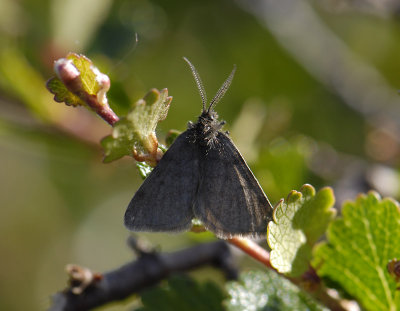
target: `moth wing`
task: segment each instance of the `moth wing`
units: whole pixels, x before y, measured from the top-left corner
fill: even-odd
[[[199,179],[198,164],[198,151],[194,144],[190,142],[187,131],[177,137],[175,141],[163,156],[160,161],[143,183],[130,202],[125,214],[124,221],[126,227],[132,231],[168,231],[173,232],[186,230],[190,228],[193,215],[192,207]]]
[[[259,236],[266,233],[268,223],[272,218],[272,207],[256,179],[238,150],[235,146],[230,138],[222,132],[218,132],[216,138],[212,147],[204,150],[204,155],[205,159],[200,162],[201,179],[200,180],[197,198],[194,208],[194,215],[203,222],[206,228],[212,231],[220,238],[229,238],[235,235],[248,236]]]

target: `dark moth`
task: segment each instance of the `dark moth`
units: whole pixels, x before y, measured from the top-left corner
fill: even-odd
[[[236,69],[235,67],[212,100],[207,108],[206,94],[199,76],[193,65],[185,58],[191,69],[201,95],[203,104],[203,110],[196,123],[189,122],[187,130],[179,135],[133,197],[125,213],[125,226],[132,231],[173,232],[188,230],[192,227],[192,218],[198,218],[208,230],[212,231],[219,237],[225,239],[234,236],[260,236],[266,234],[268,222],[272,219],[272,208],[261,187],[233,142],[225,132],[221,131],[224,122],[218,121],[218,116],[213,107],[223,96],[231,84]]]

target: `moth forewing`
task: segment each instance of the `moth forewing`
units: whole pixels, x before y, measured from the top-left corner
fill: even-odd
[[[190,229],[193,216],[193,212],[191,206],[196,194],[197,186],[197,182],[199,178],[197,152],[196,147],[188,141],[187,131],[177,137],[175,141],[166,152],[160,161],[143,183],[132,199],[126,211],[124,221],[127,228],[132,231],[156,231],[154,232],[168,231],[173,232],[186,230]]]
[[[196,203],[194,209],[194,215],[204,223],[206,228],[213,232],[220,238],[229,238],[235,235],[258,237],[266,233],[268,223],[272,218],[272,207],[256,179],[238,150],[230,138],[224,132],[218,132],[213,148],[205,150],[203,154],[199,156],[200,172],[200,176],[205,177],[200,179],[199,188],[196,197]]]

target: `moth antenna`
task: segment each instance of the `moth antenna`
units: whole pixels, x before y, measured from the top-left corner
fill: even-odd
[[[236,69],[236,65],[234,65],[234,67],[232,71],[228,77],[217,92],[213,99],[211,101],[207,111],[210,112],[210,111],[214,105],[218,103],[225,94],[228,89],[229,88],[234,76]]]
[[[203,112],[207,111],[206,110],[207,97],[203,84],[199,75],[196,69],[192,63],[185,57],[182,58],[189,64],[187,65],[189,65],[196,83],[198,89],[201,97],[202,99],[203,108]]]

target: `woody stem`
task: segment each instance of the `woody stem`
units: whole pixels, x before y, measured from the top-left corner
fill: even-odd
[[[272,265],[271,265],[269,252],[264,249],[256,243],[255,242],[248,239],[236,237],[232,238],[227,240],[227,241],[232,244],[239,248],[246,253],[258,261],[270,268],[272,268]]]

